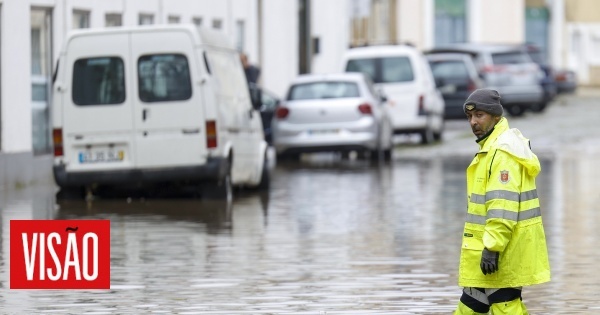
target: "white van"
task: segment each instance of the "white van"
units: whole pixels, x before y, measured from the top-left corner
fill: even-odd
[[[266,159],[267,145],[264,138],[260,114],[252,104],[239,55],[221,33],[185,25],[169,26],[164,25],[79,31],[73,32],[68,38],[60,54],[58,71],[55,79],[52,117],[54,148],[54,175],[56,183],[65,191],[89,191],[99,186],[172,182],[195,183],[201,184],[203,196],[231,199],[232,185],[265,187],[269,182]]]
[[[422,143],[428,143],[441,139],[444,127],[444,111],[445,105],[441,94],[437,89],[428,63],[423,54],[414,47],[401,45],[391,46],[374,46],[349,49],[342,58],[342,71],[349,72],[361,72],[369,75],[375,84],[376,88],[382,90],[388,101],[385,107],[391,120],[395,134],[414,133],[420,134]]]

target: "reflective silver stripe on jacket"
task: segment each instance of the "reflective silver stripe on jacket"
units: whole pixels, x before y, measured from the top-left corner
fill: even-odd
[[[470,202],[477,204],[485,204],[485,202],[494,199],[501,199],[518,202],[526,201],[538,198],[537,191],[536,189],[533,190],[527,191],[520,194],[516,192],[505,190],[496,190],[487,192],[485,195],[486,196],[473,193],[471,195]]]
[[[464,293],[469,296],[481,303],[489,306],[489,302],[488,297],[485,293],[473,288],[469,287],[465,287],[463,290]]]
[[[485,225],[487,219],[492,219],[497,218],[515,221],[518,222],[541,216],[541,209],[538,207],[532,209],[519,212],[517,212],[499,209],[492,209],[487,211],[487,216],[485,216],[468,213],[467,214],[466,222],[481,225]]]

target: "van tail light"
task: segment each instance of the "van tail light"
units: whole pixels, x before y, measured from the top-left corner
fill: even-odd
[[[359,109],[360,113],[367,115],[371,115],[373,114],[372,110],[372,106],[368,103],[363,103],[358,106],[358,111]]]
[[[467,86],[467,90],[468,92],[472,92],[476,90],[477,87],[476,86],[475,82],[473,80],[469,80]]]
[[[424,101],[424,95],[420,95],[419,97],[418,106],[418,115],[426,115],[426,113]]]
[[[52,133],[53,137],[54,157],[61,157],[64,155],[63,146],[63,137],[62,128],[54,128]]]
[[[212,120],[208,120],[210,121],[206,121],[206,144],[207,148],[216,148],[217,146],[217,134],[216,121]]]
[[[278,119],[284,119],[288,116],[290,111],[287,107],[282,106],[278,106],[275,113],[275,117]]]

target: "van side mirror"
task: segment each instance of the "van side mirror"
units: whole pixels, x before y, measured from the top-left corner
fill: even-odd
[[[383,103],[387,102],[388,100],[387,96],[384,94],[383,89],[379,89],[378,92],[380,101]]]

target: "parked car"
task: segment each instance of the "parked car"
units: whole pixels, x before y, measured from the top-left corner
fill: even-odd
[[[276,109],[280,102],[280,98],[273,93],[253,83],[249,83],[250,93],[256,108],[260,113],[263,126],[263,130],[265,137],[265,139],[269,145],[272,145],[272,130],[271,126],[273,117]]]
[[[484,87],[484,82],[479,76],[475,65],[470,54],[452,53],[439,53],[437,54],[431,54],[426,56],[429,62],[436,84],[444,99],[445,105],[445,118],[464,118],[463,104],[470,94],[477,89]]]
[[[53,115],[54,165],[54,178],[62,191],[89,191],[99,186],[141,185],[154,183],[175,182],[199,184],[203,197],[231,198],[232,185],[263,187],[268,184],[267,151],[259,114],[253,109],[239,55],[222,33],[192,26],[153,26],[76,31],[68,37],[60,54],[60,65],[54,85]]]
[[[346,152],[350,151],[367,152],[374,157],[382,154],[386,158],[391,158],[393,144],[392,139],[392,124],[381,106],[385,98],[377,93],[368,77],[359,73],[343,73],[339,74],[322,74],[302,75],[291,82],[285,101],[276,110],[272,125],[273,131],[273,144],[277,154],[281,157],[298,155],[305,152]]]
[[[538,64],[538,65],[543,72],[543,76],[540,81],[542,87],[544,92],[544,98],[543,102],[536,104],[532,107],[532,111],[539,112],[543,111],[548,104],[556,97],[557,93],[557,84],[555,78],[554,69],[547,61],[539,47],[532,44],[525,44],[524,48],[534,63]]]
[[[429,54],[454,52],[471,54],[480,74],[484,81],[486,87],[497,90],[502,98],[502,103],[510,114],[514,116],[520,116],[527,110],[544,102],[544,92],[539,82],[543,77],[543,73],[537,64],[532,61],[522,45],[508,45],[465,43],[461,44],[452,44],[434,49],[428,52]]]
[[[444,127],[444,101],[441,94],[437,89],[428,63],[421,52],[412,46],[377,46],[354,48],[347,51],[342,59],[342,67],[344,72],[361,72],[369,76],[375,84],[376,89],[381,89],[388,99],[384,107],[390,118],[394,133],[399,134],[419,133],[421,137],[421,142],[425,144],[441,139]]]
[[[557,86],[557,93],[572,93],[576,91],[577,87],[577,77],[575,72],[570,70],[554,70],[554,76]]]

